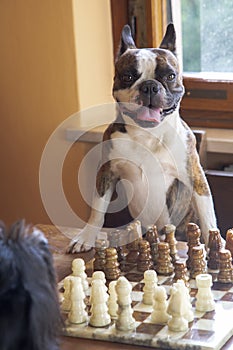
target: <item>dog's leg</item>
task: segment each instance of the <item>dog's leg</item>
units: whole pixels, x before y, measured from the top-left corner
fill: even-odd
[[[96,186],[97,188],[97,192],[92,202],[92,206],[91,213],[89,219],[87,223],[80,233],[73,238],[70,243],[67,250],[68,253],[73,253],[90,250],[95,244],[95,240],[103,225],[104,221],[104,217],[113,194],[115,188],[116,182],[113,174],[110,170],[109,163],[105,163],[98,172],[97,177],[97,181]]]
[[[199,164],[199,167],[195,170],[193,186],[193,199],[195,208],[198,218],[200,227],[202,234],[203,239],[206,246],[208,245],[209,235],[209,229],[217,227],[217,223],[215,214],[214,205],[210,189],[206,178],[203,170]],[[224,240],[222,238],[223,242],[224,244]]]

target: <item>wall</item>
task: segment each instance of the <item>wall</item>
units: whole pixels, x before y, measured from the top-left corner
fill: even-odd
[[[0,81],[0,116],[1,120],[0,137],[0,160],[1,164],[0,173],[0,218],[8,224],[19,218],[25,217],[28,222],[37,223],[49,223],[49,219],[45,211],[40,197],[39,184],[39,166],[42,152],[50,135],[57,126],[70,115],[81,108],[97,103],[107,102],[106,86],[109,87],[112,73],[111,67],[112,51],[110,41],[106,42],[106,31],[110,31],[108,13],[104,12],[104,5],[96,7],[97,3],[104,3],[108,11],[108,1],[94,1],[96,8],[89,13],[91,1],[81,0],[18,0],[12,1],[2,0],[0,4],[0,46],[1,50]],[[90,52],[91,43],[89,38],[94,29],[96,36],[94,40],[104,47],[103,52],[104,58],[110,51],[109,61],[106,72],[107,78],[103,78],[105,61],[98,69],[99,52],[94,54],[95,63],[90,71],[92,76],[96,74],[98,81],[98,87],[90,90],[98,90],[98,97],[88,99],[90,94],[85,87],[90,83],[89,76],[85,74],[85,70],[89,71],[89,63],[85,65],[85,56],[82,52],[86,50]],[[82,149],[77,149],[77,159],[82,158]],[[93,24],[84,30],[84,24],[89,21]],[[98,23],[100,23],[99,34],[97,31]],[[87,210],[83,207],[84,217]],[[74,11],[78,7],[74,19]],[[73,28],[76,22],[78,28]],[[100,73],[103,80],[99,80]],[[77,201],[82,201],[78,196]]]

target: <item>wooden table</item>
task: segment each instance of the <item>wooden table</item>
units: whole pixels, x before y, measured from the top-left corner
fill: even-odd
[[[69,274],[71,273],[71,263],[73,259],[78,257],[83,258],[86,262],[92,259],[94,255],[94,250],[85,253],[71,254],[66,254],[65,250],[69,242],[69,239],[53,226],[47,225],[37,225],[37,227],[43,231],[49,242],[54,259],[55,268],[57,273],[57,277],[58,281],[59,281]],[[123,344],[109,342],[96,340],[92,340],[80,338],[74,338],[61,336],[61,350],[115,350],[120,348],[124,350],[152,350],[150,349],[160,350],[156,348]],[[222,348],[221,350],[233,350],[233,335],[228,341]],[[185,243],[180,242],[178,248],[182,255],[185,250]]]

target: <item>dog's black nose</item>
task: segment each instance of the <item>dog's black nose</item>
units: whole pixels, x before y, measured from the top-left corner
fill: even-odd
[[[140,92],[145,95],[149,96],[157,94],[159,90],[159,86],[158,85],[155,81],[151,80],[150,80],[143,82],[140,87]]]

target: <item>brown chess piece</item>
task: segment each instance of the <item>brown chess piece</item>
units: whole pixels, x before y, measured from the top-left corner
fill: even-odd
[[[219,263],[219,272],[217,278],[219,282],[224,283],[232,283],[233,281],[233,275],[232,258],[231,253],[229,250],[225,249],[221,249],[220,251],[219,258],[220,258]]]
[[[117,250],[115,248],[111,247],[106,249],[106,258],[105,271],[104,269],[105,275],[107,280],[117,280],[120,275],[120,271],[119,267]]]
[[[194,223],[189,223],[187,226],[187,231],[186,231],[188,250],[188,258],[186,262],[187,268],[189,269],[191,268],[192,260],[192,248],[196,246],[200,246],[201,245],[200,240],[201,232],[199,228],[199,226]]]
[[[226,238],[226,244],[225,248],[229,250],[230,251],[232,256],[233,256],[233,228],[228,230],[227,229]]]
[[[175,237],[175,232],[176,228],[175,226],[171,224],[168,224],[164,226],[165,238],[165,243],[166,241],[169,245],[170,251],[170,255],[172,259],[172,260],[173,265],[175,261],[179,259],[178,255],[177,254],[177,241]]]
[[[173,282],[177,282],[179,280],[183,280],[187,288],[188,286],[189,288],[189,284],[188,280],[189,280],[187,272],[188,272],[187,269],[185,261],[177,260],[176,260],[174,264],[174,272],[175,274],[173,278]]]
[[[161,275],[170,275],[173,273],[174,269],[173,264],[172,266],[171,259],[169,245],[167,242],[160,242],[158,245],[158,256],[156,268],[156,272]]]
[[[193,279],[195,279],[197,275],[207,273],[207,266],[205,258],[204,250],[204,246],[202,245],[198,246],[196,246],[192,248],[192,260],[190,272],[190,277]]]
[[[151,225],[153,226],[148,227],[148,229],[145,235],[145,239],[149,242],[151,250],[152,260],[155,265],[156,265],[157,260],[158,256],[158,244],[160,241],[156,225]]]
[[[214,270],[218,270],[219,268],[219,253],[222,246],[222,244],[220,232],[218,229],[210,229],[209,232],[209,239],[208,246],[209,250],[208,257],[208,262],[207,264],[210,269]]]
[[[108,245],[108,242],[104,239],[96,239],[95,244],[95,252],[93,266],[94,271],[104,271],[105,267],[105,262],[106,264],[105,257],[105,251]]]
[[[145,271],[153,268],[153,265],[151,253],[150,246],[149,242],[145,240],[141,240],[139,243],[139,255],[137,261],[137,270],[141,272],[145,272]]]
[[[129,243],[128,243],[126,247],[127,247],[128,253],[126,257],[126,263],[129,264],[135,264],[137,261],[139,253],[139,241],[142,239],[137,239]]]

